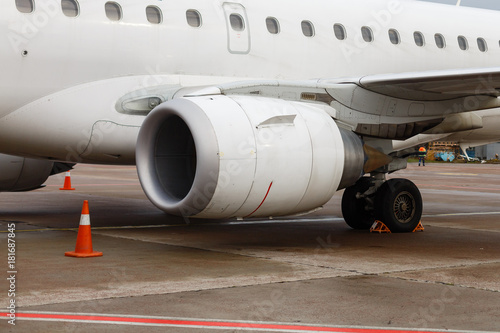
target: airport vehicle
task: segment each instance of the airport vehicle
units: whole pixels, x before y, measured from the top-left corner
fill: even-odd
[[[500,141],[500,65],[500,14],[492,11],[404,0],[320,0],[148,1],[7,0],[0,3],[0,61],[3,65],[0,113],[0,189],[4,191],[26,191],[40,188],[49,175],[68,170],[74,163],[136,164],[142,188],[153,203],[162,211],[187,217],[216,218],[240,218],[291,215],[315,210],[327,202],[335,192],[345,188],[342,206],[345,221],[355,229],[369,228],[375,218],[383,220],[393,231],[412,231],[422,215],[422,200],[417,186],[405,179],[386,180],[386,175],[407,167],[406,157],[414,152],[413,147],[437,139],[456,140],[466,147]]]

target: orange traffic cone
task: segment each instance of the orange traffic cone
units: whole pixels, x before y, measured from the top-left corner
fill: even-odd
[[[76,244],[75,251],[65,252],[65,256],[77,257],[81,258],[86,257],[96,257],[104,255],[102,252],[95,252],[93,251],[91,235],[90,217],[89,213],[88,202],[89,201],[85,200],[83,205],[78,234]]]
[[[71,180],[70,171],[67,171],[65,177],[65,179],[63,187],[64,188],[60,188],[60,190],[75,190],[75,188],[72,188],[71,185]]]

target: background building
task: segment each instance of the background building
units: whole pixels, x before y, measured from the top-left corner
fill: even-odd
[[[488,160],[494,159],[498,159],[497,155],[500,155],[500,143],[495,143],[487,145],[483,146],[477,147],[475,149],[475,156],[481,159]]]

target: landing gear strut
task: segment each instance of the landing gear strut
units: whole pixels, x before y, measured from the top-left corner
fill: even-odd
[[[406,179],[391,179],[383,183],[377,188],[376,182],[367,177],[363,177],[354,185],[345,190],[342,200],[342,210],[346,223],[354,229],[369,229],[375,220],[379,220],[386,224],[389,229],[393,232],[412,232],[419,224],[423,212],[422,198],[420,192],[414,183]]]
[[[343,216],[345,221],[351,228],[361,230],[369,229],[375,221],[374,215],[370,208],[366,206],[370,204],[367,198],[362,195],[371,187],[371,179],[368,177],[363,177],[358,180],[356,184],[345,189],[342,199],[342,204],[341,204]]]

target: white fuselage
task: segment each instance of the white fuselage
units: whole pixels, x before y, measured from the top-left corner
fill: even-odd
[[[117,95],[136,89],[138,85],[149,86],[166,84],[174,86],[204,85],[248,79],[294,79],[356,77],[365,75],[463,68],[496,67],[500,65],[500,14],[493,11],[439,5],[407,0],[321,0],[301,1],[279,0],[243,0],[232,2],[200,0],[178,1],[155,1],[119,0],[124,17],[116,23],[106,17],[104,1],[79,1],[80,14],[72,19],[64,15],[58,0],[36,0],[34,13],[19,13],[14,0],[0,2],[0,62],[2,66],[0,97],[0,152],[15,154],[12,142],[20,140],[2,119],[29,104],[56,93],[79,85],[121,77],[140,77],[128,87],[124,86]],[[63,110],[52,110],[45,113],[47,118],[74,112],[75,120],[87,111],[89,119],[81,122],[90,127],[101,119],[131,126],[140,126],[142,116],[128,120],[114,111],[112,102],[102,102],[110,108],[103,110],[86,110],[81,106],[89,102],[88,96],[71,100],[76,105]],[[158,6],[162,13],[162,21],[159,25],[148,22],[145,11],[148,5]],[[231,28],[229,15],[236,11],[244,20],[245,30],[237,32]],[[186,12],[193,9],[201,14],[201,27],[192,27],[187,23]],[[23,143],[23,155],[38,156],[25,146],[40,141],[43,130]],[[266,25],[266,18],[275,18],[279,23],[279,34],[270,33]],[[335,23],[345,27],[346,38],[340,41],[333,32]],[[313,23],[314,37],[304,36],[302,21]],[[365,42],[361,30],[365,26],[373,30],[373,42]],[[401,42],[396,45],[391,43],[388,32],[391,28],[397,30]],[[414,39],[414,32],[422,33],[426,45],[417,46]],[[435,33],[444,36],[446,46],[440,49],[436,44]],[[458,36],[466,37],[468,45],[467,51],[459,47]],[[483,38],[487,45],[485,53],[479,49],[478,38]],[[36,125],[37,118],[16,133]],[[45,124],[47,132],[62,130]],[[105,84],[98,92],[104,96],[108,94]],[[86,129],[82,126],[71,129],[76,132]]]

